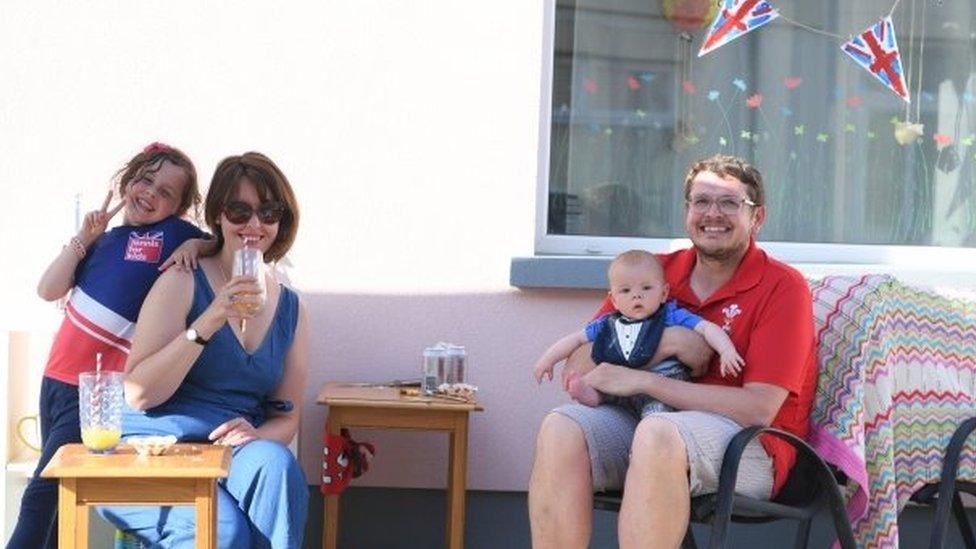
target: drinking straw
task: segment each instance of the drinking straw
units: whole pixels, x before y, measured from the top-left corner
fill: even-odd
[[[102,397],[101,393],[102,389],[102,385],[100,376],[102,367],[102,353],[96,353],[96,373],[94,385],[91,393],[89,406],[93,406],[99,416],[97,424],[101,424],[101,415],[100,411],[102,407]]]
[[[245,236],[243,240],[243,249],[246,250],[250,247],[252,240],[252,236]],[[246,332],[246,318],[242,318],[240,326],[241,328],[241,333],[243,337]],[[245,269],[242,267],[242,274],[244,274]]]

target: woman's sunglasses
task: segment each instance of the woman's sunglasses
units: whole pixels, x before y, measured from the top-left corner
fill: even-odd
[[[255,211],[250,204],[239,201],[231,201],[226,204],[224,208],[224,214],[231,223],[238,224],[248,223]],[[282,218],[285,212],[285,206],[279,202],[266,202],[259,205],[256,211],[259,220],[262,224],[271,225],[279,222]]]

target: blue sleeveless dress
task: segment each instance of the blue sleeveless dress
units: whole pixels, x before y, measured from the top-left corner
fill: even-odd
[[[212,337],[175,393],[165,402],[151,410],[141,411],[126,407],[123,416],[123,436],[175,434],[180,441],[208,443],[208,434],[219,425],[236,417],[243,417],[258,428],[266,419],[265,405],[281,381],[287,354],[293,342],[298,320],[298,295],[282,285],[274,316],[265,338],[253,353],[247,353],[227,323]],[[229,477],[218,485],[218,547],[301,547],[308,507],[308,486],[301,468],[287,447],[275,441],[258,440],[234,448]],[[99,513],[119,528],[134,535],[150,547],[193,547],[195,523],[193,507],[101,507]],[[194,296],[187,318],[188,326],[213,302],[214,292],[201,268],[194,271]]]
[[[291,290],[282,286],[274,318],[263,341],[253,354],[247,354],[228,323],[221,327],[213,336],[189,371],[181,385],[167,401],[150,410],[142,411],[126,408],[123,417],[123,436],[173,434],[181,441],[206,441],[210,432],[219,425],[235,417],[243,417],[256,427],[260,426],[266,417],[264,408],[268,398],[278,386],[283,375],[285,358],[294,338],[298,317],[298,296]],[[209,306],[215,295],[202,269],[197,269],[194,273],[195,284],[193,301],[186,320],[188,326]]]

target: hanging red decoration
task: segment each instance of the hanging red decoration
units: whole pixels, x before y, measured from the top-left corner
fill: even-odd
[[[706,28],[714,19],[718,12],[718,6],[715,0],[661,0],[661,7],[664,17],[676,28],[680,30],[692,31]]]

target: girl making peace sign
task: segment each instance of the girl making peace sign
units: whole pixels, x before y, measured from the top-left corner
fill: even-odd
[[[101,208],[86,214],[81,228],[47,268],[38,285],[38,295],[49,302],[59,299],[71,291],[64,318],[51,348],[42,383],[39,409],[43,448],[37,468],[23,496],[17,525],[7,548],[57,547],[57,483],[52,479],[42,479],[38,476],[60,445],[81,441],[79,422],[78,373],[94,369],[96,354],[102,354],[102,369],[121,372],[127,358],[137,316],[145,297],[162,270],[174,264],[181,268],[194,267],[199,254],[213,246],[199,229],[182,218],[192,206],[195,211],[200,202],[195,169],[189,158],[178,149],[155,142],[137,154],[116,174],[117,190],[121,200],[112,207],[113,191],[109,191]],[[123,224],[106,232],[109,221],[123,211]]]

